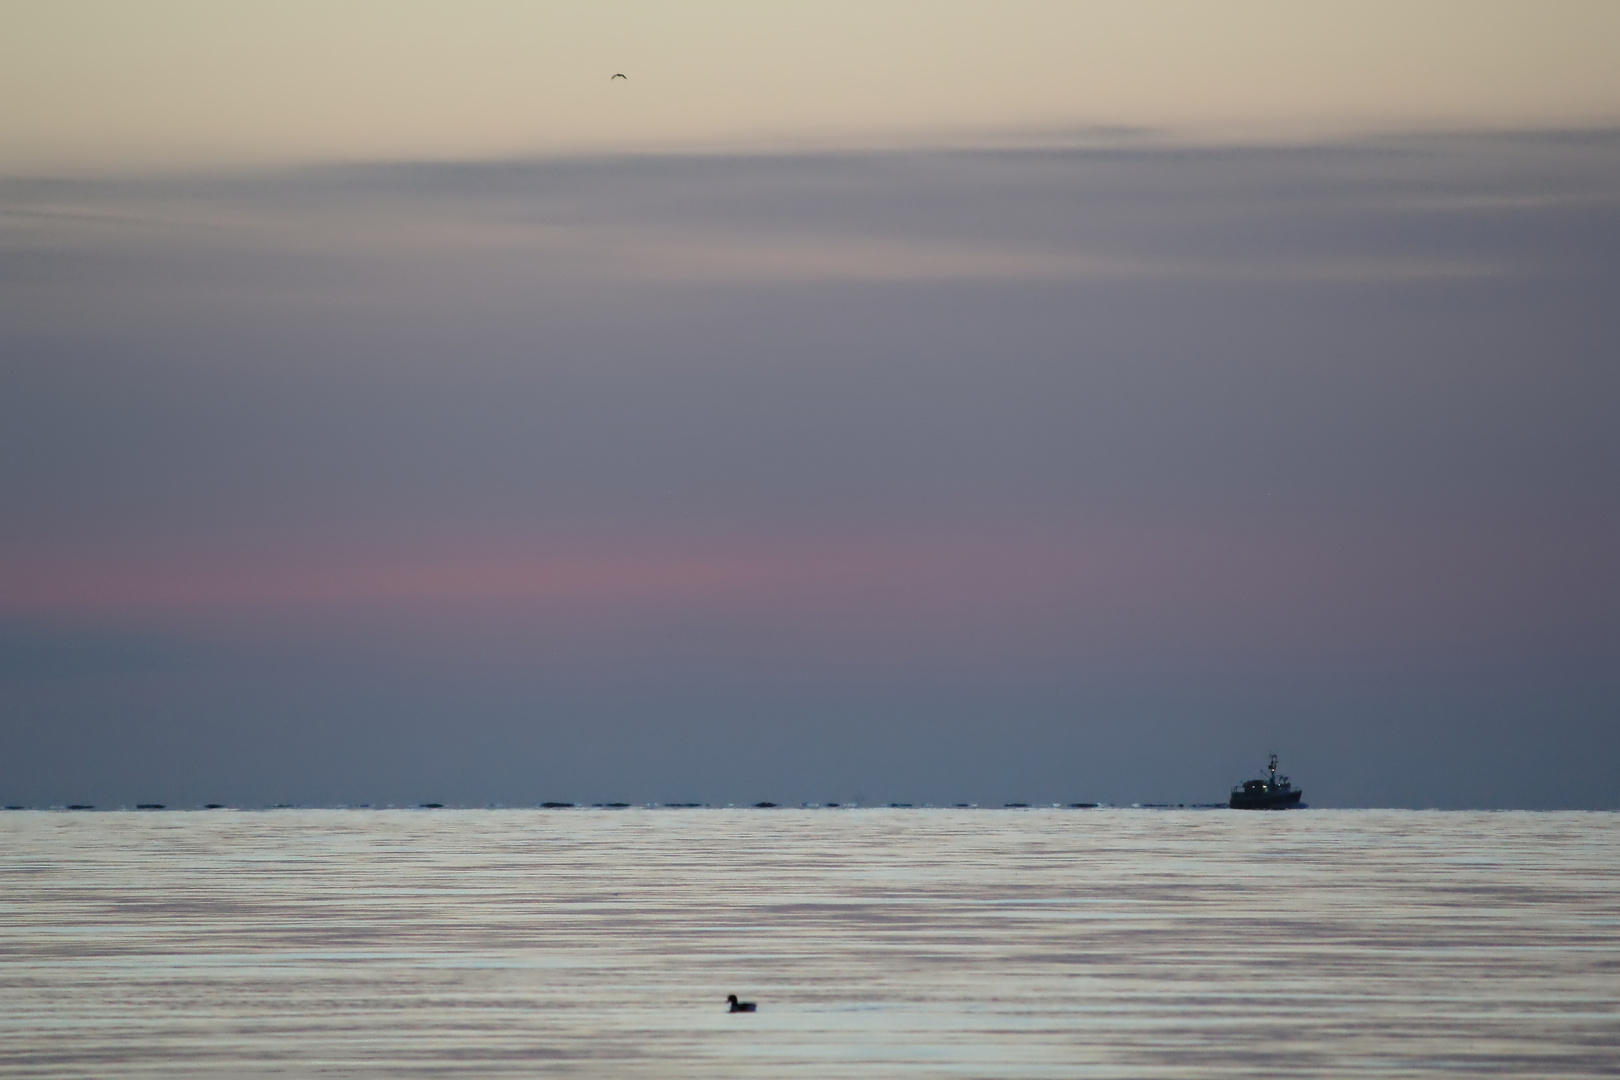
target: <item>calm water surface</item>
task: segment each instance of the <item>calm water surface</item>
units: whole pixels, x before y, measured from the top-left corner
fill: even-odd
[[[712,810],[9,813],[0,822],[0,1077],[456,1076],[723,1077],[1612,1077],[1620,1073],[1620,814],[978,810]],[[731,991],[761,1003],[755,1016],[728,1016],[722,999]]]

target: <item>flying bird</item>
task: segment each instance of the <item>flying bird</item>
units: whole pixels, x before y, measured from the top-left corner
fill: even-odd
[[[626,79],[627,82],[627,76],[622,73],[616,73],[610,77],[610,82],[614,79]]]

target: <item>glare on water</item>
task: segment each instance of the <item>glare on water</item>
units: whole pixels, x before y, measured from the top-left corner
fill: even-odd
[[[941,810],[626,810],[6,813],[0,824],[0,1077],[390,1076],[829,1077],[1614,1076],[1620,1058],[1620,815],[1353,811]],[[728,1014],[730,992],[760,1003],[757,1014]]]

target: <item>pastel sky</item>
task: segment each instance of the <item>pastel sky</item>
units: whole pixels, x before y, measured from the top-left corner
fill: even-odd
[[[1218,800],[1276,749],[1316,805],[1620,806],[1620,349],[1620,8],[1609,4],[194,4],[0,5],[0,737],[0,803],[309,802]]]
[[[1364,0],[1300,4],[1286,0],[1108,0],[1104,2],[919,0],[786,2],[623,0],[579,4],[472,0],[452,5],[415,0],[288,0],[284,3],[218,3],[211,0],[64,0],[47,4],[11,0],[0,5],[0,158],[26,170],[208,163],[495,157],[578,151],[804,148],[1075,139],[1096,129],[1139,128],[1181,138],[1311,137],[1376,131],[1609,125],[1620,119],[1620,80],[1615,59],[1620,10],[1605,0]]]

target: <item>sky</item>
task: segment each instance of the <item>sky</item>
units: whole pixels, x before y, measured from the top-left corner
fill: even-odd
[[[0,4],[0,804],[307,803],[1219,801],[1274,751],[1316,806],[1620,808],[1620,188],[1620,10],[1609,4],[229,5]]]

